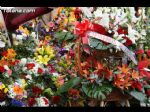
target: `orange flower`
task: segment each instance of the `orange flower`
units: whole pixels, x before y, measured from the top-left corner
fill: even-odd
[[[130,68],[127,67],[127,65],[123,64],[122,67],[118,67],[119,70],[124,74],[128,73],[130,69]]]
[[[137,71],[133,70],[133,73],[132,71],[131,75],[133,79],[137,79],[137,81],[140,77]]]
[[[13,89],[14,93],[18,95],[22,95],[23,93],[23,88],[17,85],[15,85]]]
[[[124,75],[126,74],[117,74],[114,78],[114,85],[121,89],[128,89],[129,86],[131,86],[131,80],[129,79],[131,79],[129,74]]]
[[[7,55],[4,56],[5,59],[10,60],[14,59],[17,54],[16,53],[14,50],[15,49],[10,48],[12,49],[8,49],[7,51]]]

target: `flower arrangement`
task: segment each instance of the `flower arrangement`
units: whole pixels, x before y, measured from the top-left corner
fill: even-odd
[[[145,8],[141,8],[142,13],[139,14],[133,7],[121,7],[123,8],[115,7],[99,7],[92,10],[87,8],[93,17],[89,18],[81,7],[76,8],[74,7],[59,7],[57,12],[59,13],[48,23],[44,24],[40,18],[35,18],[35,20],[29,21],[19,27],[16,31],[12,33],[13,41],[13,47],[8,47],[6,43],[0,51],[0,105],[3,106],[36,107],[73,106],[98,106],[98,102],[108,100],[108,96],[110,95],[110,99],[114,89],[124,95],[128,95],[142,103],[149,104],[150,88],[149,80],[150,76],[149,70],[150,60],[150,52],[148,44],[146,43],[147,39],[147,31],[148,29],[145,24],[147,17]],[[116,54],[121,51],[121,56]],[[109,53],[105,52],[109,50]]]

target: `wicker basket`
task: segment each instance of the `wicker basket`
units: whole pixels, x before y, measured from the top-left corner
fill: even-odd
[[[107,97],[104,101],[108,102],[109,101],[119,101],[131,99],[132,97],[128,95],[123,94],[119,89],[116,89],[112,91]],[[97,54],[93,56],[95,57],[93,58],[96,58],[96,60],[101,61],[105,58],[109,58],[111,56],[117,57],[117,59],[121,59],[124,55],[122,51],[121,53],[121,51],[116,53],[112,52],[111,52],[108,50],[103,51],[99,50],[97,50]],[[77,43],[77,45],[75,49],[76,55],[76,65],[78,69],[79,74],[82,76],[84,76],[83,73],[81,65],[81,59],[82,55],[81,50],[81,39],[78,39],[76,43]],[[122,61],[120,61],[120,64],[122,64]],[[86,57],[83,58],[83,59],[84,60]]]

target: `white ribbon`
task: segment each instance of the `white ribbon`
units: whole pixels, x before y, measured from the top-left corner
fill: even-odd
[[[108,43],[110,43],[117,46],[122,49],[123,53],[124,51],[125,53],[137,66],[137,62],[135,58],[135,54],[131,51],[125,46],[123,44],[116,40],[112,38],[98,33],[90,31],[87,32],[88,36],[96,37],[94,38],[104,41]]]

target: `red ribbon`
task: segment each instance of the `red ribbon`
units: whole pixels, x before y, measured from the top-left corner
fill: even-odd
[[[99,33],[103,35],[106,35],[107,32],[105,28],[102,26],[98,24],[92,23],[87,19],[83,19],[85,20],[81,21],[81,24],[80,22],[76,22],[76,25],[74,33],[82,38],[83,45],[84,44],[88,44],[88,38],[87,31],[91,31]],[[88,48],[84,48],[84,51],[88,53],[90,53],[90,52]]]

